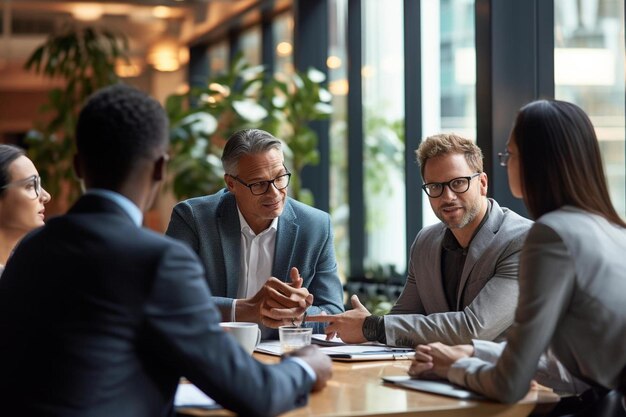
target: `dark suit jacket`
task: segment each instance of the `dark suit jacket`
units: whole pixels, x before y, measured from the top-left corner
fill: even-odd
[[[223,190],[215,194],[186,200],[177,204],[174,210],[166,233],[189,244],[199,256],[207,272],[207,279],[216,303],[226,321],[230,320],[232,301],[237,295],[240,272],[240,258],[241,228],[235,199],[233,193]],[[343,289],[337,273],[337,265],[334,250],[332,229],[329,214],[291,199],[287,198],[283,211],[278,221],[275,252],[272,272],[273,276],[286,282],[290,281],[289,271],[291,267],[297,267],[303,279],[303,284],[314,297],[313,305],[308,309],[307,314],[316,315],[324,311],[330,314],[343,313]],[[277,338],[277,331],[265,331],[263,336]],[[314,332],[323,333],[323,324],[317,323],[314,327]]]
[[[313,382],[302,367],[290,360],[274,366],[261,364],[244,352],[233,338],[222,331],[218,324],[220,316],[210,296],[202,268],[195,255],[184,244],[135,226],[125,212],[114,201],[87,194],[66,215],[50,220],[47,225],[25,238],[13,255],[0,282],[0,415],[147,417],[171,415],[173,398],[179,378],[184,375],[223,406],[243,415],[275,415],[304,404]]]

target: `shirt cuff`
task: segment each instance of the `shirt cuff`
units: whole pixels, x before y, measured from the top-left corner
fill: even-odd
[[[236,303],[237,299],[233,299],[231,307],[231,322],[235,322],[236,320],[235,311],[236,313]]]
[[[283,361],[292,361],[300,365],[306,372],[310,377],[314,383],[316,382],[317,378],[316,374],[312,367],[310,365],[300,358],[292,356],[288,356],[283,359]]]
[[[471,357],[467,358],[463,358],[458,360],[451,365],[447,373],[447,379],[451,382],[461,386],[467,387],[466,378],[467,374],[473,374],[478,372],[483,366],[488,365],[488,363],[482,360],[475,357]]]
[[[500,343],[475,339],[471,341],[474,347],[474,352],[473,357],[478,358],[486,362],[493,363],[497,362],[505,346],[505,342]]]

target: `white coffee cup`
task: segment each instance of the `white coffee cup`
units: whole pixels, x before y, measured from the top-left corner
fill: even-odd
[[[235,338],[245,351],[251,354],[259,343],[261,339],[261,331],[256,323],[246,322],[221,322],[220,325],[224,331],[230,333]]]

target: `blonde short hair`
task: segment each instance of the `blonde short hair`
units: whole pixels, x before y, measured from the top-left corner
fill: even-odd
[[[469,166],[476,172],[483,172],[483,155],[481,150],[475,143],[468,139],[464,138],[452,133],[444,133],[435,135],[428,137],[423,141],[415,152],[420,166],[422,177],[424,177],[425,164],[429,159],[448,154],[463,154]]]

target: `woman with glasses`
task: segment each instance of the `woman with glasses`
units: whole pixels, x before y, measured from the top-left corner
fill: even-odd
[[[502,402],[515,402],[526,395],[541,355],[549,347],[565,368],[575,376],[595,387],[594,394],[599,400],[590,403],[589,407],[605,407],[581,410],[579,415],[625,415],[619,404],[626,392],[626,262],[626,224],[617,213],[610,200],[596,134],[588,116],[578,107],[568,102],[540,100],[526,105],[519,112],[502,161],[507,167],[510,188],[514,196],[523,199],[535,222],[525,242],[520,261],[520,293],[514,324],[507,338],[507,345],[495,364],[473,357],[456,359],[452,348],[439,344],[419,346],[409,373],[414,376],[432,373]]]
[[[44,224],[45,204],[49,202],[52,197],[41,186],[41,181],[38,173],[32,161],[27,157],[22,149],[9,145],[0,145],[0,275],[8,259],[19,240],[31,230]]]

